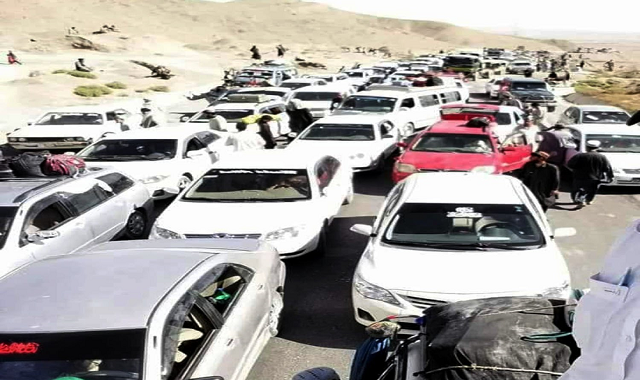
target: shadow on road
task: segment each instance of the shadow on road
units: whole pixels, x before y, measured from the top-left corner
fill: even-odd
[[[355,193],[359,194],[375,196],[386,196],[393,187],[394,185],[391,179],[391,173],[394,161],[395,160],[388,160],[385,165],[384,170],[380,173],[371,172],[356,173],[354,176],[354,189]]]
[[[287,275],[285,290],[285,306],[283,314],[283,326],[280,338],[304,344],[323,347],[345,349],[355,349],[366,337],[364,328],[354,321],[351,300],[351,282],[356,265],[366,244],[367,239],[349,231],[350,226],[357,223],[372,224],[373,217],[347,217],[335,219],[330,228],[326,256],[318,258],[306,257],[286,261]]]

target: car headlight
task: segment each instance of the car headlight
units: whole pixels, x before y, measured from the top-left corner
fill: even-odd
[[[160,239],[184,239],[184,235],[178,233],[164,228],[158,227],[155,223],[151,230],[150,235],[153,237]]]
[[[17,142],[18,140],[18,138],[13,137],[9,137],[8,140],[10,142]]]
[[[76,137],[75,140],[78,141],[84,141],[86,140],[82,137]],[[91,141],[91,139],[87,140],[90,141]]]
[[[472,169],[471,172],[474,173],[492,174],[495,173],[496,169],[494,166],[488,165],[490,166],[479,166]]]
[[[144,184],[150,184],[159,182],[169,177],[169,175],[157,175],[155,176],[146,177],[140,181]]]
[[[22,142],[26,142],[27,140],[26,138],[22,137],[17,139],[19,140],[17,141]]]
[[[570,285],[568,282],[564,282],[561,286],[557,287],[552,287],[545,290],[541,295],[542,297],[553,298],[564,298],[568,295],[568,291],[570,287]]]
[[[281,240],[293,238],[297,237],[305,229],[305,225],[283,228],[267,233],[264,239],[268,241],[277,240]]]
[[[414,165],[397,162],[396,161],[395,167],[396,171],[404,173],[416,173],[417,171],[416,167]]]
[[[364,280],[357,274],[354,276],[353,283],[355,288],[357,292],[366,298],[377,300],[394,305],[399,306],[401,305],[399,301],[387,290],[378,286],[371,284]]]

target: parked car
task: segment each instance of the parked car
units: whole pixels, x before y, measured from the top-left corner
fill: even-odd
[[[372,85],[369,90],[357,93],[347,98],[333,114],[340,115],[371,113],[383,114],[395,121],[399,127],[403,136],[410,136],[417,130],[431,125],[440,120],[440,108],[441,104],[463,103],[462,93],[458,88],[442,86],[432,87],[407,87]]]
[[[626,124],[627,120],[629,120],[630,116],[627,112],[620,108],[611,106],[595,105],[577,105],[569,107],[566,111],[562,113],[559,122],[563,124],[577,125],[578,124]]]
[[[574,229],[560,229],[553,232],[536,198],[521,182],[514,177],[467,173],[421,173],[410,177],[395,186],[388,195],[373,226],[353,225],[352,231],[369,237],[369,241],[355,271],[352,292],[353,307],[356,321],[366,326],[389,316],[420,315],[423,310],[433,305],[470,299],[504,296],[542,296],[565,299],[570,294],[570,278],[567,266],[553,238],[575,234]]]
[[[535,67],[531,61],[525,60],[514,60],[507,65],[507,74],[518,74],[522,75],[525,71],[530,70],[534,70],[535,72]]]
[[[295,90],[309,86],[322,86],[327,84],[327,80],[311,77],[297,77],[299,78],[294,78],[283,81],[280,85],[280,87],[289,88]]]
[[[191,127],[177,126],[162,127],[129,131],[103,139],[94,143],[76,155],[85,160],[89,168],[114,168],[127,174],[145,185],[154,198],[159,199],[171,197],[186,188],[193,180],[203,174],[223,155],[232,151],[232,147],[227,144],[227,133],[210,131],[207,126],[200,125]]]
[[[293,90],[291,88],[281,87],[247,87],[237,89],[234,93],[238,94],[249,95],[264,95],[272,97],[280,97],[286,102]]]
[[[532,150],[531,142],[527,142],[523,133],[513,133],[501,143],[490,127],[486,128],[472,126],[463,118],[472,116],[462,114],[462,120],[455,118],[456,114],[445,116],[450,119],[443,120],[417,135],[409,144],[398,143],[405,150],[397,159],[392,172],[392,178],[394,182],[398,182],[414,173],[425,172],[451,171],[455,172],[468,171],[479,173],[498,174],[516,171],[529,161]],[[494,117],[488,116],[491,121]]]
[[[487,95],[490,99],[494,99],[498,97],[498,94],[502,86],[502,79],[504,78],[499,77],[497,78],[493,78],[488,81],[485,85],[485,91]]]
[[[277,115],[280,121],[274,121],[270,122],[272,132],[275,137],[284,136],[291,132],[289,125],[290,121],[289,117],[286,112],[286,105],[284,100],[279,97],[261,95],[245,94],[235,94],[227,96],[227,101],[210,106],[197,113],[187,120],[186,123],[191,124],[208,124],[210,119],[217,115],[223,117],[226,121],[226,132],[237,132],[236,124],[246,117],[254,115],[266,114]],[[254,124],[247,129],[258,131],[257,126]]]
[[[311,77],[320,79],[324,80],[328,83],[333,83],[342,81],[350,79],[349,78],[349,76],[345,73],[337,73],[335,74],[315,74],[311,75]]]
[[[120,124],[115,121],[116,112],[126,119],[135,117],[133,113],[122,108],[116,108],[104,106],[80,106],[48,111],[39,117],[32,123],[25,127],[19,128],[7,134],[7,141],[12,148],[19,150],[79,150],[107,135],[117,133],[122,131]]]
[[[319,120],[310,126],[288,145],[287,150],[323,152],[346,158],[348,157],[354,172],[377,170],[382,170],[387,159],[397,150],[396,142],[400,141],[401,136],[398,128],[392,121],[381,115],[347,115],[343,116],[330,116]]]
[[[496,125],[491,130],[497,135],[499,141],[503,141],[508,136],[518,127],[523,125],[525,114],[520,108],[511,106],[506,106],[487,104],[455,104],[453,105],[445,105],[441,107],[441,114],[443,119],[456,120],[468,120],[474,117],[478,117],[491,116],[495,121]]]
[[[0,322],[2,353],[0,357],[0,371],[3,379],[55,379],[62,378],[101,379],[180,379],[185,378],[239,380],[245,379],[269,339],[277,334],[283,302],[285,268],[274,249],[256,240],[233,241],[182,240],[170,241],[113,242],[100,245],[83,254],[53,257],[26,265],[0,281],[0,303],[4,316]]]
[[[523,103],[537,103],[541,106],[546,107],[549,112],[554,112],[557,106],[557,102],[553,93],[547,84],[543,80],[527,78],[503,78],[502,85],[498,94],[499,101],[504,101],[505,95],[509,94],[515,98],[519,99]]]
[[[349,79],[348,79],[353,85],[358,86],[364,85],[367,83],[370,76],[374,75],[373,70],[359,69],[350,69],[343,72],[348,75]]]
[[[193,182],[158,218],[152,229],[150,237],[154,239],[202,238],[219,239],[260,239],[272,243],[283,258],[298,257],[312,252],[319,255],[324,253],[329,224],[338,213],[342,204],[351,202],[353,198],[352,168],[329,154],[316,155],[311,152],[302,152],[285,149],[236,153],[220,160],[202,177]],[[206,215],[210,217],[196,218],[192,215]]]
[[[290,100],[297,99],[301,101],[304,108],[309,109],[314,119],[319,119],[330,115],[333,109],[337,108],[344,99],[356,92],[350,84],[343,84],[339,83],[317,86],[307,86],[294,91],[290,96]]]
[[[479,76],[480,70],[482,69],[481,60],[479,57],[471,55],[450,55],[444,58],[443,67],[444,71],[451,71],[457,73],[462,73],[466,77],[473,80],[477,80]]]
[[[153,204],[148,191],[142,184],[116,170],[91,170],[75,178],[69,177],[0,178],[0,277],[31,261],[61,254],[70,254],[121,236],[131,239],[145,238],[152,215]]]
[[[266,81],[267,82],[274,86],[278,86],[285,80],[293,78],[297,76],[298,72],[296,68],[292,66],[276,65],[266,65],[264,66],[251,66],[243,69],[234,77],[234,83],[241,86],[254,84],[259,84]]]

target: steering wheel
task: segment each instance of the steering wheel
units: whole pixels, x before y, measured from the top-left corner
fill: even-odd
[[[499,228],[506,229],[518,236],[522,234],[521,233],[517,227],[510,223],[506,222],[497,221],[485,225],[481,227],[478,231],[478,235],[483,235],[485,231],[490,229]]]

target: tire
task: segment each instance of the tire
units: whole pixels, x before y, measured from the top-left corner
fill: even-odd
[[[330,368],[324,367],[319,367],[317,368],[313,368],[299,373],[293,376],[292,380],[340,380],[340,378],[336,371]]]
[[[280,333],[282,326],[282,313],[284,304],[283,299],[283,294],[279,292],[275,297],[270,308],[269,315],[269,331],[272,337],[276,337]]]
[[[125,231],[124,236],[129,240],[136,240],[145,238],[147,232],[148,226],[148,219],[146,215],[143,211],[139,210],[135,210],[129,217],[126,223],[125,227]]]
[[[181,191],[188,187],[193,180],[193,178],[189,173],[185,173],[178,179],[178,183],[177,185],[179,190]]]
[[[352,184],[346,197],[343,202],[343,205],[348,205],[352,203],[354,198],[354,193],[353,184]]]

